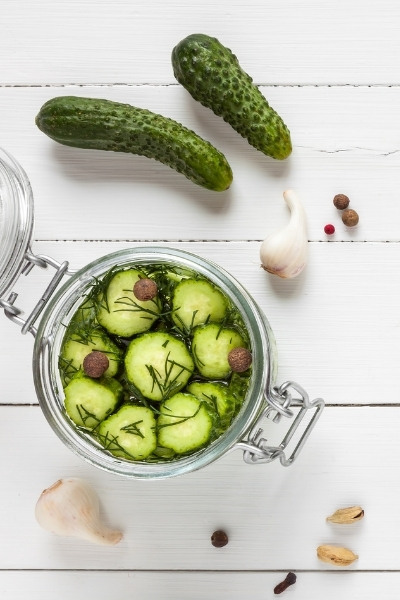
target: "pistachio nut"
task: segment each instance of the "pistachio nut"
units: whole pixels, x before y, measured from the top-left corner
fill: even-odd
[[[353,506],[349,507],[336,510],[333,514],[327,517],[327,521],[335,523],[344,524],[348,524],[353,523],[360,520],[364,517],[364,510],[359,506]]]
[[[322,545],[317,548],[317,555],[320,560],[327,563],[337,566],[348,566],[358,559],[358,555],[355,554],[349,549],[332,545]]]

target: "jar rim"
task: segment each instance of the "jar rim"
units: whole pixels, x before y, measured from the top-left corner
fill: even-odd
[[[31,186],[27,175],[19,163],[4,149],[0,148],[0,284],[0,299],[9,291],[21,272],[24,264],[24,260],[31,243],[34,219],[33,196]]]
[[[183,250],[167,247],[150,246],[125,249],[104,256],[90,263],[77,272],[63,285],[50,302],[42,316],[36,337],[33,358],[34,381],[41,408],[54,431],[69,448],[88,462],[107,471],[132,478],[151,479],[161,479],[197,470],[213,462],[227,453],[241,440],[259,414],[265,402],[264,393],[272,372],[271,332],[267,320],[246,290],[236,279],[221,267],[209,260]],[[60,397],[62,388],[58,370],[58,354],[67,321],[81,301],[83,294],[95,277],[101,276],[114,266],[136,265],[163,262],[189,268],[202,274],[221,287],[239,310],[248,330],[253,356],[252,374],[248,391],[241,410],[225,433],[205,448],[193,454],[166,462],[150,463],[120,459],[110,454],[77,429],[63,411],[63,403]]]

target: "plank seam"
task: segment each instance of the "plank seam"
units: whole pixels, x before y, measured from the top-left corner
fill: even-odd
[[[137,82],[133,83],[125,82],[91,82],[87,83],[67,82],[48,82],[46,83],[0,83],[0,88],[53,88],[75,87],[79,88],[94,87],[105,87],[109,88],[116,87],[180,87],[180,84],[176,82]],[[254,82],[256,86],[260,87],[279,88],[341,88],[345,87],[350,88],[400,88],[400,83],[392,83],[388,82],[378,83],[365,83],[357,84],[345,82],[327,83],[313,83],[309,82],[299,83],[282,83]]]
[[[400,573],[400,569],[341,569],[340,572],[329,569],[299,569],[289,567],[280,569],[222,569],[218,570],[208,569],[121,569],[69,568],[0,568],[0,572],[25,572],[38,573],[42,572],[77,573],[154,573],[209,574],[263,574],[286,573],[290,571],[307,574],[326,573],[339,575],[343,573],[354,573],[358,574],[373,573],[391,573],[395,574]]]
[[[197,239],[193,238],[159,239],[152,239],[148,238],[138,239],[111,239],[34,239],[34,243],[193,243],[212,244],[219,243],[224,244],[228,243],[232,244],[251,243],[262,243],[262,239]],[[400,240],[314,240],[307,240],[311,244],[318,244],[322,243],[337,244],[399,244]]]

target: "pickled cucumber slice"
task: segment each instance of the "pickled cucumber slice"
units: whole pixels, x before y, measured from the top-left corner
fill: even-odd
[[[194,331],[192,343],[192,350],[196,366],[202,376],[211,379],[224,379],[230,374],[231,370],[228,361],[228,354],[233,348],[246,345],[243,338],[235,329],[229,328],[222,328],[217,324],[212,323],[198,326]]]
[[[89,336],[79,336],[79,331],[75,331],[70,337],[67,336],[64,340],[60,355],[60,368],[63,378],[64,384],[68,384],[76,372],[82,370],[85,357],[93,351],[100,351],[106,354],[109,360],[109,365],[104,374],[107,377],[112,377],[117,374],[122,358],[122,351],[107,335],[103,334],[98,330],[94,330]]]
[[[119,457],[137,460],[142,460],[148,457],[156,448],[157,444],[157,440],[155,431],[156,423],[153,411],[146,407],[130,405],[124,405],[114,414],[101,423],[97,434],[100,441],[105,448],[114,455]]]
[[[196,326],[202,324],[210,322],[221,322],[224,318],[227,312],[228,305],[227,300],[223,293],[210,282],[205,280],[197,279],[187,279],[180,282],[175,288],[172,303],[172,319],[179,329],[189,332]]]
[[[183,454],[203,447],[209,440],[211,436],[214,421],[210,407],[191,394],[185,393],[178,393],[168,399],[160,405],[160,415],[157,421],[158,441],[161,446],[174,450],[177,454]]]
[[[187,388],[187,392],[188,392],[196,396],[199,400],[207,402],[217,411],[221,419],[221,423],[225,425],[229,423],[234,415],[236,402],[226,385],[216,382],[206,382],[194,381]]]
[[[65,389],[65,398],[64,403],[67,414],[75,424],[86,429],[92,430],[98,427],[101,421],[102,421],[115,410],[122,396],[123,388],[116,379],[104,378],[98,381],[82,375],[79,375],[71,380]]]
[[[193,359],[185,343],[170,334],[162,332],[149,332],[137,337],[130,343],[125,358],[125,366],[127,378],[139,391],[146,398],[157,401],[161,401],[181,390],[186,384],[192,374],[194,367]]]
[[[120,271],[113,275],[105,290],[102,291],[98,300],[97,315],[97,320],[109,333],[125,337],[130,337],[134,335],[148,330],[158,318],[161,311],[161,302],[157,296],[151,300],[141,301],[136,298],[133,292],[134,284],[140,279],[146,276],[137,269],[127,269],[129,270]]]

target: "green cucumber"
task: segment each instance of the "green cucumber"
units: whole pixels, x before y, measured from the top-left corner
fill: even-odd
[[[191,376],[194,369],[194,363],[191,355],[184,342],[170,334],[162,332],[148,332],[131,341],[125,356],[125,366],[127,378],[139,391],[145,398],[156,401],[161,401],[178,392],[185,386]]]
[[[155,159],[181,173],[193,182],[214,191],[223,191],[229,188],[232,181],[232,171],[224,155],[208,142],[176,121],[144,109],[103,99],[87,98],[71,96],[60,96],[47,101],[41,108],[36,118],[36,124],[40,130],[54,140],[62,144],[75,147],[131,153]]]
[[[211,436],[213,428],[214,420],[211,407],[191,394],[185,393],[177,393],[160,405],[160,415],[157,421],[158,443],[165,448],[170,448],[178,454],[183,454],[203,447],[209,440]]]
[[[226,327],[221,327],[217,324],[212,323],[198,326],[194,331],[192,343],[192,350],[196,366],[202,376],[211,379],[224,379],[228,377],[231,371],[228,361],[228,354],[233,348],[245,346],[245,342],[242,337],[235,329]]]
[[[97,433],[97,436],[102,445],[115,456],[125,458],[136,460],[142,460],[148,457],[156,448],[157,444],[157,440],[155,431],[156,427],[156,423],[153,411],[146,407],[131,405],[124,405],[114,414],[109,417],[101,423]]]
[[[175,288],[172,300],[172,319],[179,329],[190,333],[195,326],[208,322],[221,322],[224,318],[227,312],[228,306],[227,300],[223,293],[210,282],[206,280],[196,279],[187,279],[180,282]]]
[[[96,381],[89,377],[78,375],[72,379],[65,389],[65,398],[64,403],[67,414],[75,424],[83,428],[91,430],[96,429],[103,420],[116,409],[122,395],[123,389],[119,382],[111,378],[104,378]]]
[[[129,269],[127,270],[122,270],[116,273],[111,273],[101,291],[97,300],[97,320],[109,333],[124,337],[129,337],[148,330],[158,318],[161,311],[161,304],[158,296],[150,300],[142,301],[136,298],[133,292],[134,284],[140,279],[146,276],[137,269]]]
[[[271,107],[250,76],[241,68],[235,55],[215,38],[202,34],[192,34],[179,42],[172,52],[172,63],[175,77],[194,98],[226,121],[253,146],[265,154],[276,159],[285,159],[290,155],[292,148],[289,130],[277,112]]]

